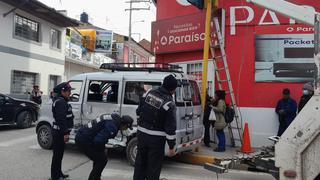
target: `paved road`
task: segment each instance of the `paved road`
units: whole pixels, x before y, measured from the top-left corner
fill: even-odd
[[[50,151],[41,149],[36,142],[35,127],[21,130],[14,127],[6,126],[0,128],[0,179],[7,180],[47,180],[49,177],[50,167],[52,152]],[[162,177],[171,180],[215,180],[217,175],[205,170],[200,166],[188,165],[166,160],[163,168]],[[93,164],[83,155],[78,151],[76,147],[72,145],[68,145],[63,162],[63,170],[71,175],[70,180],[86,180]],[[109,151],[109,161],[106,168],[103,172],[102,177],[103,180],[128,180],[132,179],[133,167],[128,165],[123,152],[115,151]],[[254,180],[258,179],[265,180],[273,179],[271,176],[262,174],[254,174],[235,171],[230,171],[230,173],[224,175],[220,175],[218,179],[226,180],[233,179]]]

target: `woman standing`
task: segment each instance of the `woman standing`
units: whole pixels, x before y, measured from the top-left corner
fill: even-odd
[[[218,142],[218,147],[213,151],[220,152],[224,152],[225,150],[225,138],[224,129],[227,125],[227,123],[225,121],[225,117],[224,117],[226,110],[225,95],[225,91],[221,90],[217,90],[215,93],[215,99],[213,105],[214,105],[213,110],[215,112],[216,120],[215,124],[216,134],[218,138],[219,144]]]

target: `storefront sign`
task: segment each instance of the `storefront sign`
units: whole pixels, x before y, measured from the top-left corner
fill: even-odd
[[[96,33],[96,37],[95,50],[96,52],[111,53],[112,51],[112,43],[113,35],[112,31],[106,30],[97,30]]]
[[[205,24],[204,26],[205,16],[204,12],[176,18],[168,20],[164,20],[155,22],[153,22],[152,27],[152,50],[157,54],[173,52],[189,51],[203,49],[203,47],[205,36],[204,32]]]

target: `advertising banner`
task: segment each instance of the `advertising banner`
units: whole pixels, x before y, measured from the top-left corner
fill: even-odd
[[[96,30],[96,36],[95,51],[97,52],[110,53],[112,52],[112,48],[113,32],[108,30]]]
[[[204,31],[205,27],[205,13],[198,13],[190,15],[179,17],[172,19],[158,21],[152,23],[152,49],[156,54],[177,52],[198,50],[203,48],[204,41],[205,37]]]
[[[256,27],[255,44],[255,82],[305,82],[312,81],[315,73],[315,66],[313,58],[314,54],[314,40],[313,29],[305,26],[275,26],[271,27]]]

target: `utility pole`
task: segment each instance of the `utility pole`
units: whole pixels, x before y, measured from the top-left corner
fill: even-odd
[[[130,54],[131,50],[131,39],[132,23],[132,11],[146,10],[150,10],[150,6],[149,8],[133,8],[133,3],[137,3],[146,2],[150,3],[150,0],[128,0],[130,1],[125,3],[130,3],[130,7],[129,9],[125,9],[125,11],[130,11],[129,14],[129,27],[128,44],[128,56],[129,66],[130,68],[131,58]],[[136,63],[134,59],[133,62],[134,63]],[[135,65],[134,66],[135,68]]]

